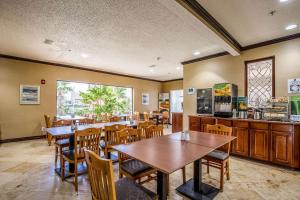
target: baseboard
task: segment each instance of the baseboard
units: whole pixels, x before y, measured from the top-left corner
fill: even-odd
[[[14,142],[23,141],[32,140],[45,138],[45,135],[39,135],[37,136],[32,136],[26,137],[16,138],[6,139],[0,140],[0,143],[7,143]]]

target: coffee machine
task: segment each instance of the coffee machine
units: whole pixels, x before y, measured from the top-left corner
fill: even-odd
[[[197,114],[204,115],[212,115],[213,113],[213,107],[212,88],[207,88],[203,89],[197,89]]]
[[[235,102],[234,104],[234,99],[236,99],[238,91],[238,86],[230,83],[219,83],[221,84],[216,84],[213,86],[214,102],[214,116],[219,117],[232,117],[233,113],[232,111],[236,106]]]

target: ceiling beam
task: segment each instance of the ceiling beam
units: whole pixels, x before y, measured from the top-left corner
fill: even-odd
[[[228,51],[231,55],[235,56],[240,55],[241,50],[242,48],[241,46],[220,23],[209,14],[196,0],[176,0],[177,4],[178,3],[188,11],[202,23],[208,29],[226,44],[220,45],[224,47],[224,50]]]

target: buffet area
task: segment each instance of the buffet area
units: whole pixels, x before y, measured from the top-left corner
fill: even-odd
[[[230,83],[215,84],[212,88],[200,89],[196,89],[197,105],[196,115],[189,115],[189,131],[197,131],[206,132],[206,126],[209,124],[220,124],[233,127],[233,136],[238,138],[232,142],[231,154],[245,158],[252,159],[266,163],[289,167],[290,168],[299,169],[299,146],[300,140],[299,136],[300,132],[300,96],[278,97],[273,97],[265,100],[257,99],[253,102],[249,101],[247,97],[243,96],[238,96],[238,86]]]

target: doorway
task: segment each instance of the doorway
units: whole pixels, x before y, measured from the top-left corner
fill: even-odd
[[[171,106],[170,109],[171,107],[170,118],[170,124],[172,121],[172,113],[175,112],[183,112],[183,90],[171,90],[170,93]]]

